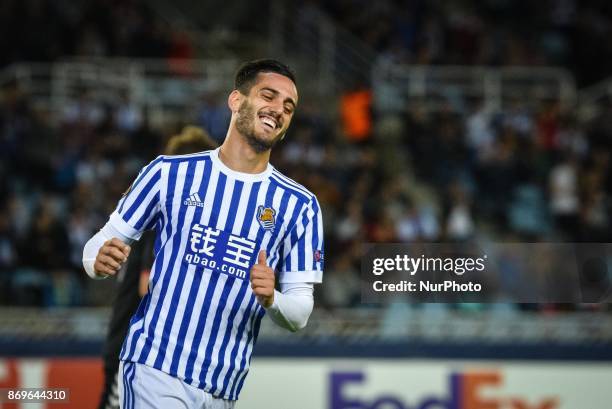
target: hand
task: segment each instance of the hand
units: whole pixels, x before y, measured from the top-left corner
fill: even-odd
[[[99,250],[94,263],[94,270],[97,275],[102,276],[110,276],[115,275],[126,261],[130,253],[131,248],[126,244],[117,238],[113,238],[105,242]]]
[[[256,264],[251,267],[250,276],[251,287],[260,305],[266,308],[270,307],[274,301],[275,277],[274,270],[266,264],[266,250],[261,250],[258,255],[258,259]]]

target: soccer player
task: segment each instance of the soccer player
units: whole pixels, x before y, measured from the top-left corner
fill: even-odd
[[[89,275],[96,278],[115,274],[131,253],[129,243],[139,239],[143,231],[153,228],[157,231],[154,262],[149,281],[149,289],[133,318],[121,352],[121,404],[123,408],[233,408],[244,383],[262,317],[267,313],[276,324],[293,331],[305,326],[313,307],[313,284],[321,282],[323,263],[323,230],[321,213],[317,198],[302,186],[278,172],[269,162],[271,148],[284,137],[298,103],[298,95],[294,75],[286,65],[274,60],[257,60],[245,64],[237,71],[234,90],[228,96],[231,119],[225,141],[217,150],[182,156],[160,156],[143,169],[106,224],[85,246],[83,264]],[[276,270],[281,291],[275,290]]]
[[[142,298],[148,290],[148,281],[153,260],[153,251],[155,236],[155,230],[146,231],[137,244],[133,246],[130,258],[123,269],[117,273],[117,292],[114,299],[112,312],[104,350],[104,367],[105,383],[98,409],[119,409],[118,382],[119,356],[122,344],[128,331],[130,319],[136,310]],[[193,126],[186,126],[181,133],[170,138],[165,149],[165,154],[170,155],[184,154],[198,152],[216,148],[218,144],[208,136],[203,129]]]

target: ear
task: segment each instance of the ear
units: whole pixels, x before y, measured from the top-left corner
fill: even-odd
[[[229,94],[228,99],[228,106],[232,112],[234,114],[238,112],[240,105],[242,101],[242,95],[238,90],[234,90]]]

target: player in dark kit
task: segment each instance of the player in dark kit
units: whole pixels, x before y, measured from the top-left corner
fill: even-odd
[[[114,299],[112,313],[103,354],[105,379],[105,383],[98,409],[119,409],[119,402],[117,377],[119,366],[119,354],[129,327],[130,320],[147,290],[150,269],[154,259],[153,253],[155,236],[155,230],[150,230],[144,233],[140,241],[133,246],[130,258],[124,269],[117,275],[117,292]],[[214,149],[218,146],[200,127],[186,126],[180,134],[174,136],[169,140],[164,153],[170,155],[180,155]]]

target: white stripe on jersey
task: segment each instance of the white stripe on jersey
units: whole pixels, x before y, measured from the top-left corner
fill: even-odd
[[[121,359],[152,366],[223,399],[236,400],[248,371],[251,356],[264,311],[256,301],[249,284],[248,274],[261,248],[267,250],[268,263],[279,271],[280,278],[285,281],[320,282],[324,263],[315,260],[315,253],[323,254],[323,233],[320,209],[314,195],[269,165],[265,172],[256,175],[239,173],[227,168],[219,159],[218,150],[193,155],[160,157],[144,168],[128,193],[120,201],[110,220],[127,236],[138,239],[144,229],[156,226],[158,238],[149,291],[133,319],[121,353]]]

